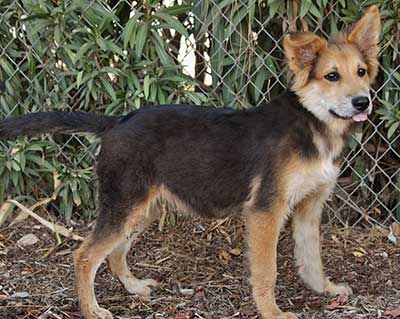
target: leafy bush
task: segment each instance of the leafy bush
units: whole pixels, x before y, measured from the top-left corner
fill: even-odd
[[[382,107],[372,120],[372,125],[365,125],[349,143],[347,155],[343,165],[338,194],[345,200],[336,200],[331,203],[339,218],[351,207],[368,212],[382,211],[381,222],[397,213],[400,220],[400,156],[399,152],[400,100],[399,40],[400,34],[400,3],[391,0],[375,1],[323,0],[311,1],[251,0],[244,2],[234,0],[194,1],[168,1],[168,5],[156,0],[129,3],[121,0],[85,0],[57,1],[23,0],[19,2],[3,1],[0,10],[0,48],[0,77],[6,81],[6,93],[0,95],[1,113],[3,117],[41,110],[91,111],[108,114],[121,115],[148,104],[185,103],[225,105],[240,108],[258,105],[283,91],[286,85],[284,56],[281,41],[285,32],[307,29],[328,35],[357,20],[368,6],[375,3],[380,7],[384,23],[381,56],[382,69],[375,87],[376,105]],[[55,205],[67,219],[73,215],[89,217],[94,213],[93,166],[97,143],[92,137],[76,136],[45,135],[39,138],[21,138],[16,142],[1,142],[0,147],[0,195],[13,197],[24,194],[30,196],[31,200],[47,196],[54,191],[54,175],[58,178],[57,199]],[[186,64],[185,54],[192,54],[192,71]]]

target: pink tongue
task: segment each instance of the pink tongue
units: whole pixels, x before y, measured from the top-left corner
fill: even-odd
[[[366,121],[368,119],[368,115],[365,113],[359,113],[361,114],[354,115],[352,118],[354,121],[359,122]]]

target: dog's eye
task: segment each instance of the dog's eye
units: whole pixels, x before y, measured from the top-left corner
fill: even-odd
[[[338,81],[340,78],[339,74],[336,72],[332,72],[326,75],[325,76],[326,79],[330,81]]]
[[[360,77],[364,77],[366,73],[366,69],[362,68],[359,68],[358,70],[358,74]]]

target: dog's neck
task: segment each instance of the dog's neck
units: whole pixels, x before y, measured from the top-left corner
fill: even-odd
[[[310,90],[307,89],[303,90],[301,89],[295,92],[298,97],[300,104],[306,109],[310,112],[320,121],[325,124],[330,134],[334,137],[340,137],[347,134],[353,123],[349,120],[335,118],[330,114],[329,110],[326,105],[321,104],[322,102],[318,99],[316,99],[317,94],[309,94]]]
[[[330,158],[333,160],[337,159],[340,155],[345,145],[345,138],[351,131],[354,126],[352,122],[347,120],[337,119],[325,116],[318,111],[321,107],[320,105],[316,105],[304,98],[298,93],[293,91],[288,91],[295,95],[299,105],[307,111],[313,119],[314,143],[317,147],[322,157],[326,158]]]

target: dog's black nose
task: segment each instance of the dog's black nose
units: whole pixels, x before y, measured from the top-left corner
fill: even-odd
[[[368,97],[364,96],[357,96],[359,97],[354,97],[352,100],[352,104],[355,109],[359,111],[363,111],[367,109],[369,107],[370,103],[370,101]]]

